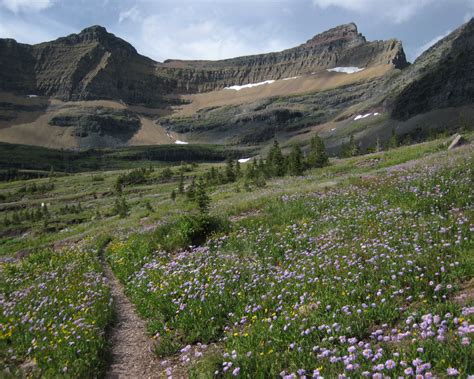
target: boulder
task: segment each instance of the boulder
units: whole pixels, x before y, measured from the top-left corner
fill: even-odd
[[[464,141],[464,140],[462,136],[463,135],[457,134],[454,137],[454,138],[448,148],[448,150],[451,150],[461,145]]]

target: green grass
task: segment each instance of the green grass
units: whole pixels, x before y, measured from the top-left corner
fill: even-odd
[[[261,215],[238,223],[231,232],[212,238],[207,245],[175,254],[156,249],[154,234],[111,245],[107,255],[141,314],[149,320],[150,332],[159,337],[158,354],[164,356],[177,352],[188,344],[218,342],[224,346],[219,360],[212,356],[212,364],[202,362],[190,370],[197,377],[238,374],[242,377],[275,377],[279,375],[311,375],[315,369],[328,378],[341,374],[361,376],[364,372],[403,376],[406,369],[423,370],[443,377],[454,367],[464,376],[473,371],[470,340],[465,333],[458,333],[459,326],[473,321],[467,304],[461,305],[451,300],[462,282],[473,276],[472,253],[473,247],[469,225],[472,220],[472,159],[459,155],[449,159],[444,153],[442,162],[433,161],[415,168],[364,179],[352,179],[337,188],[305,194],[298,191],[266,201]],[[393,154],[387,158],[396,162],[400,154]]]
[[[189,145],[185,146],[179,145],[139,146],[110,149],[94,149],[83,151],[76,151],[58,150],[40,147],[4,143],[0,143],[0,169],[39,170],[48,170],[52,167],[59,172],[77,172],[118,169],[127,169],[146,166],[151,163],[155,164],[159,163],[163,165],[178,164],[182,161],[187,162],[215,162],[224,161],[228,156],[235,157],[240,156],[240,152],[217,145]]]
[[[196,214],[195,205],[180,194],[173,202],[169,193],[178,187],[178,167],[172,167],[172,178],[163,180],[159,164],[143,183],[126,185],[123,191],[130,210],[124,219],[114,213],[114,185],[124,170],[86,172],[53,177],[0,183],[0,219],[19,210],[34,209],[48,203],[48,222],[27,220],[1,229],[0,251],[5,258],[23,249],[31,254],[18,263],[3,265],[2,289],[13,302],[14,321],[4,315],[2,336],[12,333],[1,341],[0,356],[17,376],[20,365],[33,361],[38,375],[59,376],[66,365],[71,376],[86,376],[87,370],[101,371],[105,341],[96,334],[84,346],[85,355],[73,356],[74,349],[41,350],[27,354],[31,341],[44,332],[26,330],[19,320],[39,301],[56,292],[54,280],[42,287],[45,276],[57,271],[64,285],[61,301],[54,312],[64,310],[73,321],[67,301],[84,307],[80,295],[93,284],[96,295],[87,322],[95,320],[100,331],[110,320],[109,295],[101,280],[90,283],[82,279],[85,274],[102,277],[95,247],[54,253],[47,248],[61,240],[83,240],[86,236],[109,235],[114,238],[107,251],[109,262],[142,316],[148,320],[149,332],[159,340],[157,354],[164,357],[177,353],[184,359],[187,353],[179,351],[189,344],[216,343],[217,348],[187,369],[192,377],[230,376],[238,366],[240,377],[277,377],[284,371],[287,375],[319,369],[323,377],[335,377],[342,373],[355,377],[393,359],[397,367],[382,370],[387,376],[400,375],[418,358],[431,363],[430,371],[443,378],[451,365],[464,375],[473,372],[470,346],[455,331],[472,318],[464,308],[472,305],[452,301],[462,282],[473,277],[472,242],[469,226],[472,222],[472,148],[468,146],[447,153],[447,138],[379,153],[340,160],[334,158],[328,167],[311,170],[303,176],[269,179],[265,186],[245,190],[243,181],[210,187],[211,215],[220,219],[238,217],[231,227],[220,221],[218,227],[201,230],[200,223],[188,222],[183,214]],[[411,326],[437,314],[446,327],[445,340],[429,337],[422,340]],[[384,350],[374,363],[362,357],[365,347],[357,347],[351,354],[347,340],[351,337],[370,345],[374,355],[380,348]],[[223,168],[220,163],[205,163],[185,170],[185,184],[212,166]],[[392,336],[391,329],[398,329],[409,336],[399,342],[377,341],[379,328],[384,337]],[[55,188],[43,186],[45,190],[20,193],[21,187],[53,183]],[[67,213],[60,210],[81,202],[81,211]],[[339,358],[355,353],[353,368]],[[65,343],[47,331],[47,343]],[[55,317],[45,309],[32,319]],[[17,294],[34,287],[24,301]],[[211,238],[202,247],[187,247],[204,241],[202,236]],[[407,163],[397,171],[390,167]]]
[[[112,310],[109,288],[104,279],[97,257],[97,252],[89,245],[80,249],[74,249],[57,252],[46,250],[32,254],[17,263],[3,264],[0,285],[3,296],[3,307],[0,317],[0,363],[14,377],[25,375],[32,377],[87,377],[93,372],[98,374],[103,370],[106,341],[104,332],[112,317]],[[29,363],[30,369],[25,369],[25,363]]]

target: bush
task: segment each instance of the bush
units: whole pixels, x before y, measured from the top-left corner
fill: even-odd
[[[200,214],[198,215],[184,215],[179,217],[175,222],[161,226],[156,231],[155,237],[158,244],[167,251],[177,250],[181,248],[185,248],[191,245],[199,245],[205,242],[208,237],[214,233],[225,231],[229,229],[229,224],[228,220],[218,217],[205,214]]]

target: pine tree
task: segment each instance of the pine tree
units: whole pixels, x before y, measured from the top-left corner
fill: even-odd
[[[390,137],[388,146],[390,150],[391,149],[398,147],[399,143],[397,133],[396,135],[395,129],[392,129],[391,137]]]
[[[215,167],[211,167],[210,174],[210,178],[212,183],[215,184],[218,182],[218,173],[216,168]]]
[[[54,176],[54,167],[52,166],[50,167],[49,176],[48,174],[49,181],[52,181]]]
[[[175,202],[176,200],[176,193],[174,189],[173,189],[170,196],[172,201]]]
[[[192,179],[192,181],[187,190],[186,194],[188,199],[193,200],[194,200],[195,196],[196,185],[195,178],[194,176]]]
[[[382,151],[382,147],[380,142],[380,138],[378,137],[377,136],[375,148],[375,152],[378,152]]]
[[[181,170],[179,184],[178,188],[178,192],[179,194],[183,194],[184,192],[184,178],[183,173]]]
[[[283,176],[285,173],[285,164],[283,156],[277,140],[274,140],[273,145],[268,154],[267,159],[267,165],[269,173],[274,176]]]
[[[255,175],[256,169],[256,161],[254,160],[255,161],[251,164],[247,165],[246,171],[245,174],[246,179],[253,179]]]
[[[341,149],[341,156],[344,157],[352,157],[358,155],[359,151],[359,148],[355,141],[354,136],[355,135],[351,135],[348,143],[344,145]]]
[[[236,177],[236,175],[234,169],[234,163],[232,159],[230,158],[228,158],[226,164],[225,176],[228,183],[234,182]]]
[[[298,144],[294,144],[290,153],[288,161],[289,168],[289,172],[293,175],[300,175],[304,172],[303,164],[302,159],[303,161],[303,157],[301,149]]]
[[[115,201],[115,207],[114,205],[115,211],[121,218],[126,217],[127,214],[129,210],[129,206],[127,202],[126,201],[125,196],[122,195],[117,197]]]
[[[328,157],[325,148],[324,141],[317,135],[311,139],[310,145],[310,149],[307,161],[309,167],[323,167],[328,164]]]
[[[235,164],[235,175],[236,179],[239,179],[241,176],[241,169],[240,162],[237,160]]]
[[[210,199],[206,192],[204,181],[203,182],[202,178],[197,181],[196,191],[195,200],[197,204],[201,214],[205,214],[208,213],[210,203]]]
[[[46,204],[44,204],[43,209],[43,213],[44,217],[48,217],[49,216],[49,212],[48,208]]]

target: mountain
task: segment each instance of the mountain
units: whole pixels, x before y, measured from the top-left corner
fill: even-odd
[[[396,40],[367,42],[364,36],[358,32],[356,24],[342,25],[315,36],[300,46],[275,53],[247,56],[217,61],[194,61],[168,60],[158,67],[158,72],[172,76],[177,82],[177,88],[179,92],[200,92],[220,89],[229,86],[261,82],[267,80],[277,80],[307,74],[329,68],[340,66],[373,67],[373,66],[390,64],[397,68],[403,68],[407,66],[406,58],[401,42]]]
[[[174,84],[168,79],[155,75],[155,61],[139,55],[133,46],[109,33],[101,26],[94,26],[83,30],[80,34],[73,34],[53,41],[30,46],[18,43],[13,40],[0,40],[1,59],[0,64],[0,89],[10,91],[26,91],[65,100],[114,99],[134,103],[148,103],[160,99],[162,94],[168,92]]]
[[[398,95],[394,104],[392,114],[396,119],[405,120],[414,115],[426,112],[435,109],[472,104],[474,97],[474,19],[471,19],[468,23],[459,28],[426,51],[416,60],[414,65],[406,70],[404,74],[404,79],[409,82]]]
[[[431,130],[454,129],[471,122],[473,118],[473,19],[432,47],[411,64],[407,62],[401,41],[367,41],[353,23],[342,25],[317,35],[297,47],[278,52],[215,61],[183,60],[154,61],[138,53],[133,46],[99,26],[93,26],[82,31],[53,41],[29,46],[10,39],[0,39],[0,141],[76,149],[173,143],[177,141],[234,145],[252,145],[262,149],[275,137],[287,146],[294,142],[305,145],[312,135],[319,134],[325,139],[330,152],[335,152],[354,134],[362,149],[373,146],[375,139],[387,140],[394,129],[401,137],[425,138]]]

